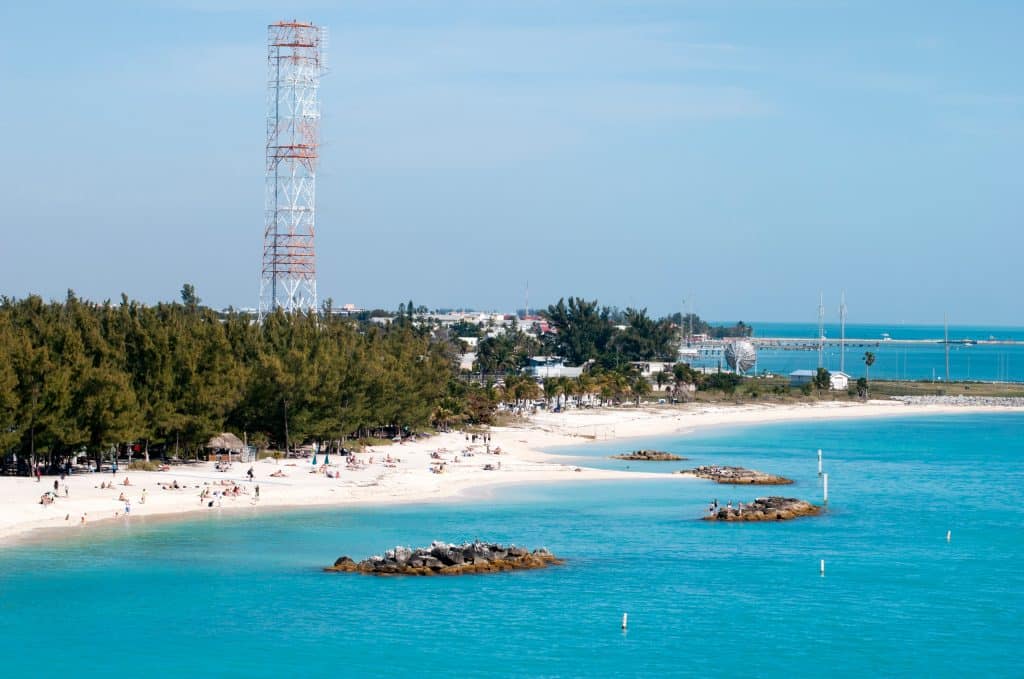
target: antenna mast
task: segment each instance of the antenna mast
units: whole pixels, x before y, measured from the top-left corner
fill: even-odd
[[[948,317],[949,315],[944,313],[944,333],[945,355],[945,363],[946,383],[948,384],[950,380],[950,370],[949,347]]]
[[[825,309],[823,301],[823,293],[820,292],[818,312],[818,367],[820,368],[824,367],[824,327]]]
[[[841,293],[841,302],[839,310],[840,318],[840,372],[844,372],[845,368],[845,326],[847,315],[847,309],[845,301],[845,289]]]
[[[278,308],[287,311],[311,312],[317,309],[316,275],[314,242],[316,165],[318,161],[320,112],[318,92],[320,79],[324,69],[324,29],[311,23],[291,21],[268,25],[268,101],[266,133],[266,166],[265,223],[259,306],[260,319]]]

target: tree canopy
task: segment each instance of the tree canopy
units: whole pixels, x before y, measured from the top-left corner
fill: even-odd
[[[331,440],[383,430],[393,433],[443,423],[487,420],[494,403],[481,387],[459,383],[451,343],[407,322],[387,327],[329,316],[275,313],[258,323],[251,316],[235,312],[219,313],[203,306],[192,285],[184,285],[181,302],[148,306],[122,296],[120,304],[83,302],[70,291],[63,302],[44,303],[40,298],[0,299],[0,460],[15,452],[24,465],[30,459],[56,461],[83,450],[96,457],[124,444],[142,442],[146,449],[180,447],[194,451],[220,431],[245,432],[283,447],[311,440]]]

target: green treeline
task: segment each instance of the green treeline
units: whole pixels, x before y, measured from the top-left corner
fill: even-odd
[[[224,431],[247,432],[250,440],[283,448],[312,440],[334,441],[353,436],[396,433],[437,424],[486,420],[493,407],[485,391],[457,379],[454,345],[403,318],[387,327],[341,318],[274,313],[259,324],[249,315],[230,312],[223,314],[201,306],[190,285],[185,287],[182,302],[147,306],[123,297],[120,304],[85,302],[70,292],[64,302],[44,303],[39,297],[0,300],[0,458],[9,463],[17,455],[22,472],[32,460],[61,465],[71,453],[85,450],[95,458],[130,442],[150,451],[198,452],[211,435]]]
[[[695,315],[682,316],[678,313],[659,319],[650,318],[646,309],[628,308],[624,311],[600,305],[597,300],[569,297],[547,307],[539,313],[550,325],[552,331],[536,337],[525,333],[513,331],[480,340],[477,349],[477,370],[487,374],[515,372],[526,366],[531,355],[549,355],[563,357],[568,365],[579,366],[591,362],[600,369],[620,371],[630,362],[655,361],[676,362],[679,346],[693,325],[693,334],[703,334],[715,337],[747,337],[753,333],[752,327],[741,322],[733,326],[712,326]],[[462,336],[482,336],[481,329],[461,324],[455,330]]]

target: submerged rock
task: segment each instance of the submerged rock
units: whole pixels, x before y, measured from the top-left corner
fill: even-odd
[[[456,545],[436,541],[426,548],[411,549],[400,546],[358,562],[347,556],[338,557],[333,566],[323,569],[330,572],[352,572],[381,575],[450,575],[497,572],[511,570],[542,568],[564,562],[543,547],[532,551],[513,545],[507,547],[494,543],[473,542]]]
[[[677,455],[662,451],[648,450],[645,449],[633,451],[629,453],[609,456],[614,459],[633,461],[682,461],[688,459]]]
[[[741,467],[713,465],[705,465],[692,470],[681,471],[680,473],[691,474],[700,478],[709,479],[721,484],[754,485],[788,485],[794,483],[790,479],[780,476]]]
[[[805,516],[812,516],[821,513],[821,508],[801,499],[772,496],[757,499],[752,503],[740,503],[735,507],[722,507],[712,508],[703,520],[711,521],[771,521],[788,520]]]

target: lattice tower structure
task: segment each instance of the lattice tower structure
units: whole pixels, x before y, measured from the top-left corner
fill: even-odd
[[[315,24],[292,21],[268,25],[268,97],[266,148],[265,224],[259,306],[260,319],[277,308],[290,312],[317,311],[315,240],[315,205],[320,119],[319,90],[320,80],[325,68],[325,30]]]

